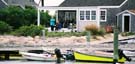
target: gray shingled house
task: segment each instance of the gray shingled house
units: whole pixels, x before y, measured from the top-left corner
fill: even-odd
[[[60,8],[62,9],[58,9],[57,13],[57,17],[56,17],[58,21],[62,23],[63,27],[68,27],[70,24],[71,23],[75,24],[78,31],[83,31],[85,26],[89,24],[95,24],[100,27],[104,27],[109,25],[110,26],[118,25],[119,28],[121,32],[130,31],[135,32],[135,29],[131,29],[135,27],[135,17],[134,13],[128,12],[130,11],[124,11],[126,10],[130,10],[135,8],[135,0],[66,0],[60,4],[59,7]],[[127,19],[129,19],[127,16],[129,14],[131,15],[128,17],[133,20],[131,21],[132,23],[127,26],[130,26],[128,30],[126,26],[124,29],[123,27],[128,25],[126,23],[126,22],[128,23]],[[122,16],[120,15],[124,15],[123,19],[124,18],[125,18],[125,25],[123,25],[124,23],[121,22],[124,22],[124,20],[120,20],[122,19],[118,16]],[[132,16],[131,18],[130,16]]]
[[[34,0],[0,0],[0,8],[4,8],[4,7],[12,5],[19,6],[23,8],[25,8],[25,6],[37,6],[37,5]]]

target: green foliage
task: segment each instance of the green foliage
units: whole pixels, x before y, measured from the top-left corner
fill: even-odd
[[[23,26],[16,30],[14,34],[14,35],[25,36],[32,36],[41,35],[42,34],[42,30],[45,28],[42,26],[31,25],[29,26]]]
[[[101,28],[98,32],[97,36],[98,35],[102,35],[101,36],[105,35],[106,32],[105,29]]]
[[[135,32],[124,32],[120,34],[123,36],[128,36],[135,35]]]
[[[77,36],[84,36],[85,34],[85,32],[48,32],[47,35],[47,37],[64,37]]]
[[[13,26],[13,29],[17,29],[22,26],[28,26],[32,24],[37,24],[37,10],[34,8],[27,6],[26,9],[23,9],[19,7],[14,6],[10,6],[6,8],[0,10],[0,20],[4,21],[10,25],[11,26]],[[48,14],[48,12],[43,13],[45,12],[41,12],[41,19],[40,17],[41,21],[41,24],[45,25],[43,24],[49,25],[49,23],[48,23],[50,18],[52,17]]]
[[[0,21],[0,34],[2,34],[10,32],[12,29],[13,28],[6,23],[2,21]]]
[[[48,27],[49,25],[50,27],[50,20],[51,16],[49,15],[49,11],[45,11],[47,12],[41,12],[41,24],[42,24]]]

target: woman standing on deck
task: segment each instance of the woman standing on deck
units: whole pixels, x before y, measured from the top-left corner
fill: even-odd
[[[50,19],[50,23],[51,31],[54,31],[55,23],[55,19],[53,17]]]

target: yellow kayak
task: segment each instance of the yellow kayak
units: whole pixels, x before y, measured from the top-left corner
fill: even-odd
[[[80,61],[93,62],[108,62],[112,63],[113,61],[113,57],[109,57],[99,56],[86,54],[75,51],[74,52],[73,51],[74,55],[76,61]],[[120,63],[124,63],[126,60],[126,58],[124,57],[120,57],[122,58],[118,59],[119,64]]]

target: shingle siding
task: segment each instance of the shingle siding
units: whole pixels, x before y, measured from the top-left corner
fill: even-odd
[[[2,1],[3,0],[0,0],[0,9],[7,7],[6,6]]]
[[[131,9],[135,9],[135,0],[128,0],[121,8],[122,11]]]
[[[131,32],[135,32],[135,15],[132,15],[131,13]]]
[[[61,4],[59,5],[62,7],[72,7],[85,6],[118,6],[124,2],[126,0],[66,0]]]
[[[116,14],[120,12],[120,9],[118,8],[109,8],[105,9],[107,10],[107,21],[105,22],[101,22],[100,20],[100,25],[103,26],[109,25],[114,26],[112,25],[116,24],[117,20],[116,19]]]
[[[118,20],[117,21],[118,25],[117,23],[119,31],[122,32],[122,15],[121,13],[118,17],[117,15]]]

